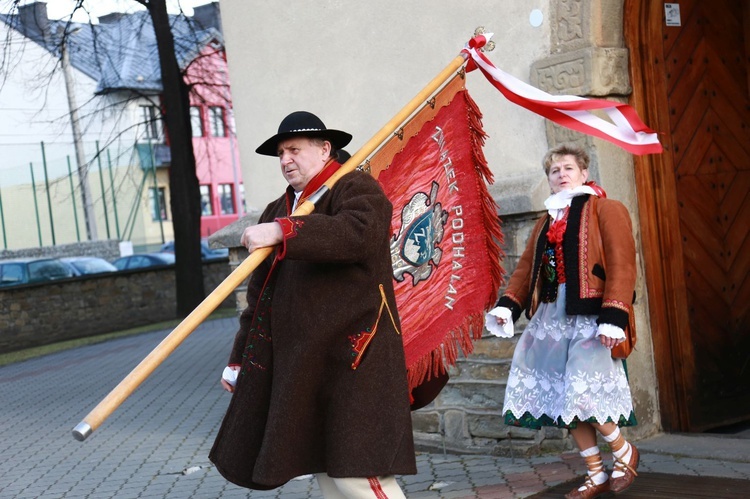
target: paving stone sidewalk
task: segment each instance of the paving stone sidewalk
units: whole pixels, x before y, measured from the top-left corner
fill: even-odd
[[[74,440],[70,431],[165,337],[169,330],[128,337],[53,354],[0,368],[0,498],[236,498],[320,498],[317,483],[310,477],[301,477],[274,491],[252,492],[229,483],[215,471],[207,457],[230,397],[217,383],[231,345],[237,322],[235,318],[210,320],[198,328],[84,443]],[[493,499],[526,497],[583,474],[585,466],[576,454],[553,455],[526,459],[433,453],[419,453],[417,475],[398,477],[408,498],[478,498]],[[750,451],[750,440],[743,440],[747,447],[733,439],[719,440],[729,446],[721,455],[732,458],[721,461],[707,449],[717,442],[666,436],[643,442],[642,470],[664,473],[719,476],[750,480]]]

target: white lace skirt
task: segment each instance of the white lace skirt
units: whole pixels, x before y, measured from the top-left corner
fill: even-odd
[[[623,425],[635,424],[631,394],[622,360],[612,358],[610,350],[602,345],[596,335],[596,316],[577,315],[569,316],[565,314],[565,284],[560,284],[556,302],[541,304],[518,341],[513,358],[505,394],[504,411],[507,423],[538,428],[543,425],[566,426],[575,421],[604,422],[610,421]]]

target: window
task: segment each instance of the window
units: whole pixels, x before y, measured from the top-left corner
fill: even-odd
[[[210,106],[209,109],[209,122],[210,132],[211,136],[216,137],[225,137],[226,135],[225,121],[224,112],[224,108],[216,106]]]
[[[161,187],[157,189],[153,188],[149,188],[149,205],[153,221],[162,220],[167,220],[167,218],[165,188]]]
[[[210,216],[214,214],[212,203],[211,190],[211,185],[200,185],[201,212],[201,216]]]
[[[67,265],[60,261],[55,259],[48,259],[29,263],[28,267],[29,277],[29,282],[39,282],[69,277],[73,277],[73,271]]]
[[[145,139],[154,139],[161,140],[162,136],[161,129],[161,120],[159,111],[157,107],[148,105],[150,106],[141,106],[141,117],[145,130]]]
[[[242,207],[242,213],[247,214],[246,202],[245,195],[245,191],[244,184],[239,184],[240,196],[241,203]]]
[[[128,260],[126,268],[128,269],[132,269],[149,267],[151,263],[147,257],[139,255],[134,255]]]
[[[22,264],[18,264],[8,263],[9,264],[0,265],[0,286],[5,285],[19,284],[24,282],[25,278],[25,272]]]
[[[226,111],[225,117],[228,134],[236,137],[235,129],[236,129],[233,111],[231,108]]]
[[[192,137],[202,137],[204,133],[203,120],[201,111],[201,107],[195,106],[190,106],[190,117],[191,123]]]
[[[234,202],[233,191],[233,184],[219,184],[219,197],[220,201],[221,213],[223,215],[236,213]]]

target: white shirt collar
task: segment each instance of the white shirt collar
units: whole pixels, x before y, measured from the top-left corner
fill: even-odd
[[[302,193],[302,191],[295,191],[294,194],[295,197],[292,208],[292,213],[295,209],[296,210],[298,202]]]
[[[556,221],[564,209],[570,206],[573,198],[585,194],[597,195],[593,188],[587,185],[583,185],[574,188],[561,191],[548,197],[544,203],[549,213],[553,218]]]

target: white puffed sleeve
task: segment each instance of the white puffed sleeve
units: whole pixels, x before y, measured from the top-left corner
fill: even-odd
[[[512,338],[514,335],[514,327],[511,310],[505,307],[496,307],[485,314],[485,327],[489,332],[495,336],[503,338]],[[501,325],[497,323],[496,317],[498,317],[506,320],[505,324]]]

